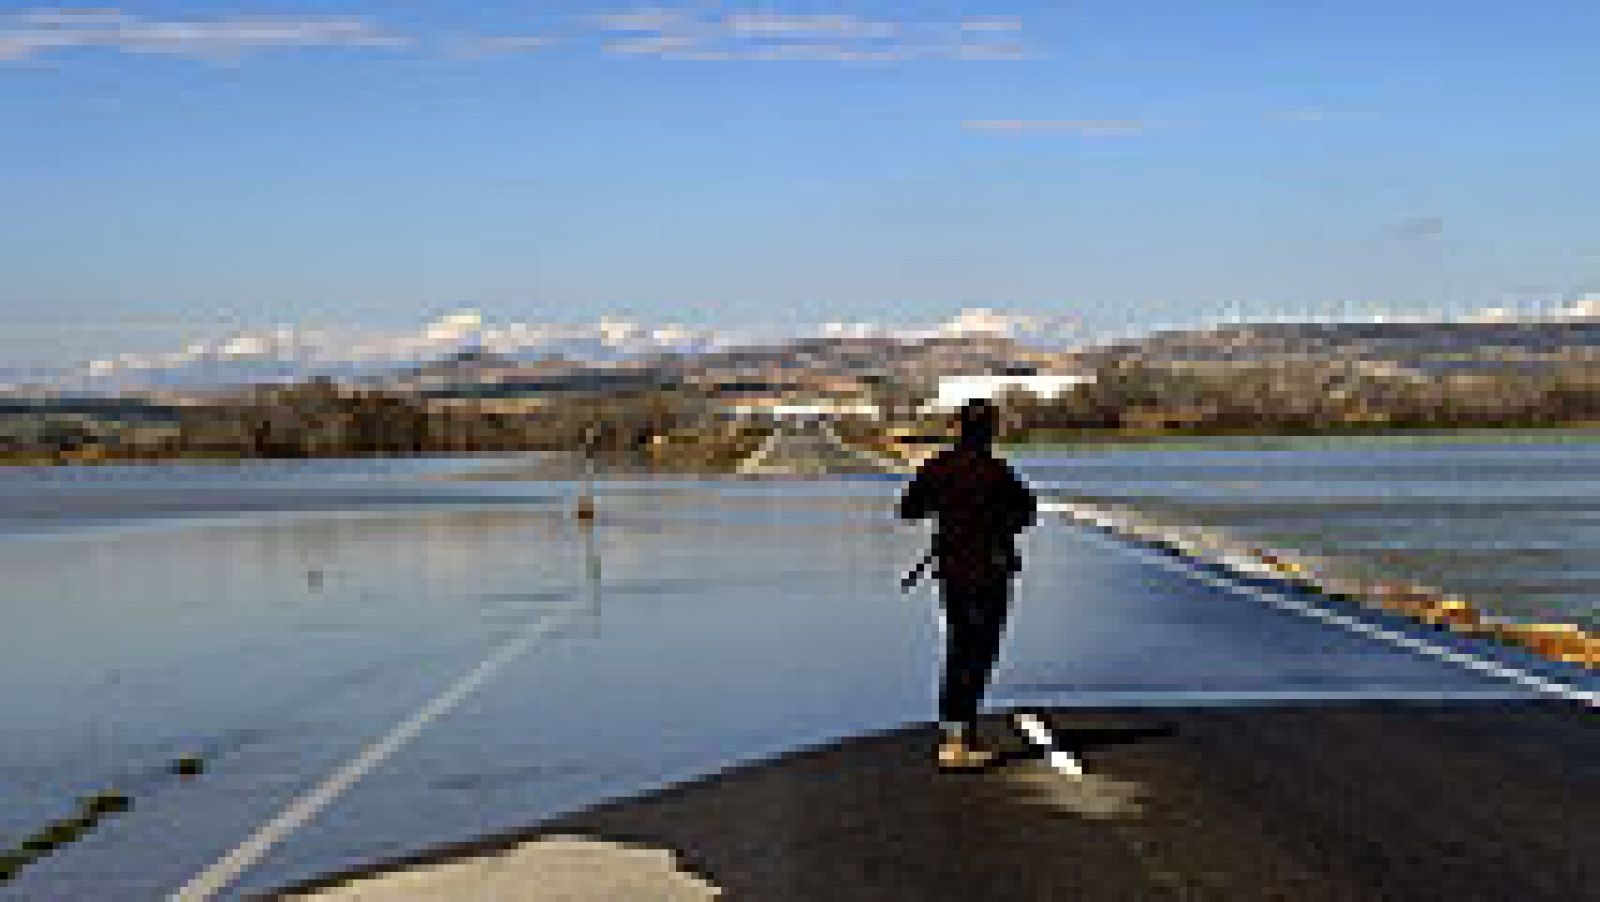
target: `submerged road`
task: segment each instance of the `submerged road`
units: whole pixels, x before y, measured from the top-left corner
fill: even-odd
[[[606,499],[591,556],[583,532],[557,511],[497,505],[492,530],[447,546],[461,558],[459,580],[398,612],[368,606],[351,624],[352,640],[326,646],[343,667],[372,669],[372,678],[318,694],[288,647],[278,660],[239,658],[240,694],[254,689],[279,701],[255,738],[219,748],[195,780],[149,781],[128,811],[0,885],[0,896],[26,898],[235,898],[486,834],[516,830],[593,805],[809,746],[928,720],[936,637],[929,589],[904,598],[896,579],[922,543],[918,534],[886,519],[894,482],[813,483],[803,494],[758,486],[627,493]],[[1221,587],[1062,520],[1048,518],[1029,538],[1008,645],[992,695],[995,706],[1119,710],[1396,701],[1438,705],[1550,705],[1550,695],[1521,682],[1433,657]],[[1586,693],[1585,676],[1519,659],[1497,665]],[[402,615],[421,629],[377,643],[360,632]],[[263,539],[245,522],[217,553],[236,553]],[[342,541],[368,542],[356,524]],[[1552,702],[1591,715],[1580,700]],[[521,549],[527,568],[503,564]],[[352,556],[348,573],[374,564]],[[185,541],[176,530],[149,541]],[[339,544],[321,550],[338,566]],[[158,698],[124,700],[158,709]],[[123,712],[136,733],[141,713]]]

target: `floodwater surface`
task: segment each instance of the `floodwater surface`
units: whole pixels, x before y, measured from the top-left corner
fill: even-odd
[[[233,854],[276,817],[281,828],[222,887],[229,898],[404,852],[507,828],[804,745],[930,719],[939,634],[929,586],[902,594],[898,579],[925,547],[924,529],[892,520],[898,479],[639,481],[602,484],[596,523],[573,519],[571,483],[439,481],[440,467],[409,464],[194,473],[178,470],[5,473],[0,488],[12,505],[0,546],[0,732],[0,849],[12,847],[91,793],[112,788],[132,797],[132,809],[23,869],[0,897],[160,899]],[[1026,541],[1028,563],[992,700],[997,705],[1290,698],[1521,697],[1520,689],[1251,603],[1158,568],[1061,520],[1047,517]],[[1093,461],[1023,461],[1023,471],[1055,492],[1092,475]],[[202,773],[180,776],[172,765],[183,756],[199,756]]]
[[[1566,622],[1600,628],[1600,446],[1592,441],[1488,442],[1411,447],[1352,447],[1317,450],[1235,450],[1131,451],[1031,458],[1020,461],[1039,484],[1078,500],[1119,503],[1186,522],[1208,525],[1267,544],[1339,559],[1345,568],[1369,577],[1414,580],[1475,601],[1485,610],[1517,619]]]

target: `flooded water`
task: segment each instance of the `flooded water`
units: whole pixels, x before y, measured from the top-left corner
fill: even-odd
[[[481,800],[526,785],[540,785],[537,802],[500,811],[500,825],[757,752],[903,720],[926,667],[924,643],[904,641],[899,652],[908,679],[883,681],[879,667],[893,664],[872,637],[928,629],[902,605],[850,606],[870,580],[876,594],[893,581],[918,540],[882,516],[893,483],[864,480],[847,487],[773,483],[619,482],[606,485],[600,523],[591,531],[570,516],[573,484],[436,480],[461,462],[397,464],[5,472],[0,605],[0,852],[71,810],[76,799],[112,787],[135,798],[135,813],[28,867],[12,887],[22,898],[102,896],[156,898],[225,849],[207,845],[219,837],[238,842],[300,788],[411,713],[517,633],[548,622],[555,625],[495,716],[454,736],[415,789],[433,793],[423,811],[361,835],[364,855],[433,823],[435,840],[486,828]],[[806,632],[828,654],[786,658],[785,645]],[[200,755],[208,771],[192,781],[172,773],[174,760]],[[154,854],[186,835],[194,837],[192,856]]]
[[[79,797],[110,788],[131,795],[134,808],[0,883],[0,898],[164,898],[354,760],[372,765],[228,886],[228,895],[260,891],[337,868],[501,829],[806,744],[929,718],[938,635],[926,588],[904,597],[897,582],[926,540],[889,516],[898,479],[861,477],[811,481],[647,480],[604,483],[593,528],[571,517],[572,483],[442,479],[469,462],[0,471],[0,687],[0,853],[71,810]],[[1143,698],[1386,697],[1445,692],[1499,697],[1508,688],[1250,607],[1204,600],[1213,591],[1096,545],[1065,524],[1048,520],[1029,538],[1016,615],[993,697],[1000,702],[1122,703]],[[1329,514],[1334,529],[1355,530],[1363,517],[1399,516],[1391,490],[1405,484],[1414,504],[1483,503],[1568,527],[1539,533],[1565,553],[1600,533],[1570,532],[1600,473],[1568,449],[1458,449],[1426,462],[1339,457],[1086,456],[1020,460],[1025,474],[1052,492],[1100,492],[1223,509]],[[1479,516],[1484,544],[1521,536]],[[177,775],[172,763],[191,754],[205,763],[199,776]],[[1389,553],[1424,536],[1395,527]],[[1441,517],[1435,535],[1468,541]],[[1389,493],[1375,488],[1373,471],[1387,472]]]
[[[1122,504],[1185,521],[1210,525],[1266,544],[1339,559],[1347,569],[1368,577],[1411,579],[1477,601],[1482,609],[1516,618],[1600,626],[1600,445],[1590,441],[1488,442],[1406,447],[1350,447],[1313,450],[1228,450],[1126,451],[1032,458],[1021,462],[1037,483],[1065,497]]]

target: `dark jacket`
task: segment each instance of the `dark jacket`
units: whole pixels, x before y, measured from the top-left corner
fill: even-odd
[[[976,448],[956,443],[925,462],[902,495],[898,516],[909,521],[937,516],[933,548],[938,579],[973,584],[1000,581],[1020,570],[1020,560],[1014,537],[1034,523],[1037,508],[1033,494],[1004,461],[993,456],[987,448]]]

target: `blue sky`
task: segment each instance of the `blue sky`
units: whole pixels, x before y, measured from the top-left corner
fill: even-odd
[[[1600,290],[1600,156],[1598,6],[1588,2],[997,2],[770,2],[643,5],[542,2],[477,5],[321,1],[232,4],[153,2],[85,10],[23,3],[0,5],[0,364],[166,345],[229,328],[284,323],[401,325],[464,306],[503,319],[578,321],[610,314],[694,323],[926,322],[971,306],[1080,316],[1093,327],[1123,329],[1224,318],[1549,306]]]

